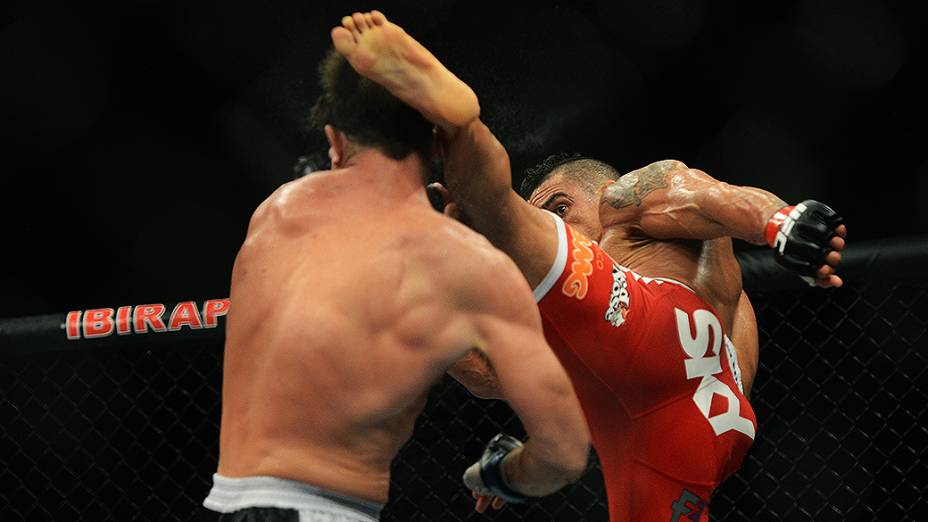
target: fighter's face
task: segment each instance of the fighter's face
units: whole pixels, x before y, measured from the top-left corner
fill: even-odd
[[[574,178],[555,172],[537,187],[529,199],[529,204],[552,212],[562,217],[565,222],[588,238],[597,241],[601,240],[602,228],[599,217],[599,200],[598,193],[586,190],[583,185]]]

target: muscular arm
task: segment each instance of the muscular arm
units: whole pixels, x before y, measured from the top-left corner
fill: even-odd
[[[585,468],[588,456],[589,434],[579,405],[568,377],[544,340],[539,328],[509,323],[488,317],[482,327],[488,346],[488,357],[497,373],[502,394],[519,417],[529,438],[524,447],[510,455],[504,463],[505,476],[513,488],[527,495],[538,496],[549,494],[578,478]]]
[[[644,234],[657,239],[687,239],[708,240],[728,236],[765,246],[765,226],[774,213],[786,206],[785,202],[773,194],[757,188],[736,186],[718,181],[702,171],[688,168],[680,161],[664,160],[626,174],[604,190],[600,215],[605,226],[621,223],[637,222]]]
[[[496,251],[494,263],[481,263],[488,271],[484,274],[476,273],[470,268],[471,278],[461,292],[466,296],[465,309],[473,310],[476,337],[474,344],[482,347],[498,381],[499,391],[521,420],[529,439],[521,449],[513,451],[503,463],[506,478],[511,487],[524,494],[538,496],[549,494],[577,478],[584,471],[588,455],[589,436],[585,420],[567,374],[546,342],[542,332],[540,315],[526,284],[511,261]]]

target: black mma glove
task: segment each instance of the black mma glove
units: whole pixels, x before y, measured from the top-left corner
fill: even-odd
[[[527,501],[531,498],[512,489],[504,480],[501,464],[503,460],[511,451],[523,445],[519,440],[511,436],[503,434],[497,434],[488,444],[479,461],[468,468],[463,477],[465,485],[471,490],[482,496],[493,496],[508,503],[519,503]]]
[[[825,258],[831,250],[830,241],[836,234],[836,228],[843,223],[843,219],[833,209],[822,203],[812,200],[807,200],[794,206],[785,207],[776,213],[768,222],[765,235],[768,245],[775,249],[775,259],[782,266],[795,273],[812,286],[816,285],[817,270],[826,263]]]

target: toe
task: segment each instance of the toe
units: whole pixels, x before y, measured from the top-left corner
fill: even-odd
[[[374,28],[375,26],[371,13],[368,12],[363,14],[368,29]]]
[[[358,27],[359,31],[363,33],[367,28],[367,23],[362,13],[354,13],[352,16],[356,26]]]
[[[374,25],[378,25],[377,26],[385,24],[387,20],[385,16],[380,11],[374,10],[370,13]]]
[[[336,50],[343,56],[349,56],[354,50],[357,44],[351,31],[350,31],[344,27],[334,27],[331,32],[331,39]]]
[[[359,31],[355,25],[353,18],[350,16],[346,16],[342,18],[342,26],[348,30],[353,33],[357,33]]]

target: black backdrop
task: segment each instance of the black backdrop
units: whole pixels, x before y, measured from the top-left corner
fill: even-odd
[[[322,148],[321,138],[306,128],[307,109],[316,95],[315,67],[328,45],[328,29],[349,11],[377,7],[433,48],[480,95],[485,118],[512,154],[517,173],[552,152],[571,149],[608,160],[624,172],[658,159],[677,158],[730,182],[766,186],[791,202],[811,197],[826,200],[847,216],[854,239],[923,232],[927,221],[928,165],[925,158],[926,78],[925,16],[919,2],[819,1],[761,3],[697,0],[665,0],[502,3],[451,1],[365,3],[285,0],[255,4],[212,0],[83,2],[5,2],[0,9],[0,154],[3,171],[0,208],[5,225],[0,317],[98,306],[113,302],[169,301],[227,293],[231,263],[252,209],[278,185],[289,179],[295,157]]]
[[[7,2],[0,6],[0,139],[3,235],[0,317],[227,294],[230,267],[252,209],[290,175],[296,156],[322,149],[321,137],[306,129],[307,110],[316,94],[315,67],[328,45],[328,29],[350,10],[377,7],[435,50],[480,95],[485,118],[509,149],[517,173],[552,152],[575,150],[610,161],[623,172],[661,158],[675,157],[730,182],[767,187],[791,202],[811,197],[830,202],[848,218],[852,241],[924,233],[928,222],[928,161],[925,156],[926,18],[917,2],[815,1],[766,3],[684,0],[621,2],[538,2],[523,5],[449,1],[386,3],[282,1],[251,5],[203,1],[50,2]],[[715,503],[727,519],[866,519],[898,520],[924,509],[924,416],[924,293],[871,286],[860,300],[857,284],[842,292],[814,296],[811,301],[836,299],[847,308],[810,308],[785,297],[760,318],[770,325],[787,309],[790,321],[763,335],[787,341],[766,356],[755,397],[766,407],[764,433],[742,482],[732,481]],[[30,520],[110,513],[117,520],[133,519],[132,513],[182,513],[198,501],[215,451],[216,352],[177,352],[181,357],[134,351],[141,360],[100,367],[99,356],[16,358],[3,364],[2,444],[5,463],[0,482],[14,520],[39,504]],[[889,366],[883,340],[905,321],[919,325],[905,341],[905,356]],[[809,338],[834,341],[827,350],[790,346],[806,325],[834,327]],[[465,441],[471,454],[495,424],[492,417]],[[406,471],[405,480],[419,485],[424,466]],[[462,515],[470,509],[465,497],[451,498]],[[397,507],[419,501],[411,494],[397,497]],[[810,402],[783,403],[787,392]],[[789,425],[812,414],[827,419]],[[831,474],[832,455],[838,455],[838,475]],[[171,457],[179,450],[200,460]],[[873,482],[851,472],[862,467]],[[879,390],[872,398],[853,389]],[[420,502],[441,503],[436,493]],[[458,487],[449,475],[441,484]]]

